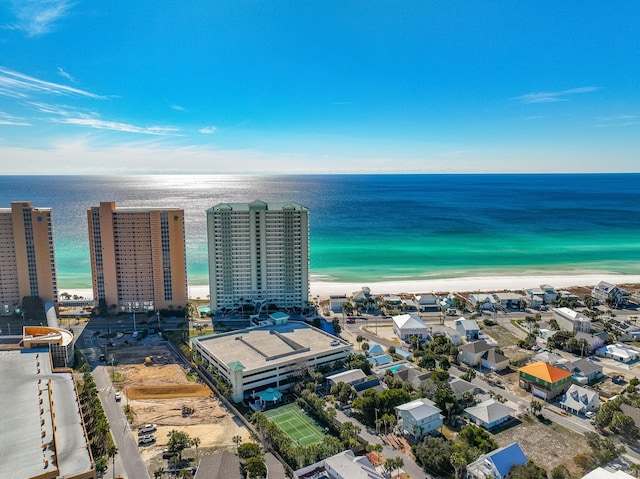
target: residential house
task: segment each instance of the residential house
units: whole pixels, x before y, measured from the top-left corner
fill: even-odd
[[[463,345],[458,348],[459,354],[459,361],[474,367],[481,365],[482,355],[486,352],[495,348],[482,341],[473,341],[475,342],[470,342]]]
[[[614,470],[607,467],[598,467],[585,475],[580,479],[635,479],[633,475],[627,473],[621,470]]]
[[[459,334],[468,341],[473,341],[479,339],[479,328],[478,323],[474,320],[470,320],[463,317],[455,320],[456,329]]]
[[[524,297],[518,293],[504,292],[499,293],[495,293],[492,295],[496,303],[504,308],[508,309],[519,308],[520,302]]]
[[[343,312],[343,305],[348,302],[348,298],[344,295],[331,295],[329,299],[329,307],[332,312],[338,314]]]
[[[481,368],[483,368],[495,371],[501,371],[505,369],[509,366],[509,358],[500,353],[494,348],[482,354],[481,359]]]
[[[475,424],[486,429],[491,429],[496,426],[505,422],[512,418],[516,411],[509,407],[494,399],[490,399],[463,410],[468,419]]]
[[[393,330],[400,340],[408,343],[411,336],[415,336],[422,341],[429,337],[429,330],[419,317],[408,314],[393,316]]]
[[[560,401],[560,407],[565,410],[573,414],[579,415],[583,415],[588,412],[594,412],[598,410],[600,406],[599,394],[595,391],[575,384],[572,384],[564,395]]]
[[[371,343],[368,352],[367,356],[367,360],[374,366],[378,366],[391,363],[393,360],[390,355],[384,353],[383,347],[379,344],[375,343]]]
[[[586,349],[582,352],[585,354],[589,354],[589,355],[599,348],[603,346],[608,339],[608,335],[606,332],[602,332],[594,334],[586,333],[579,331],[574,336],[577,341],[582,339],[586,341]]]
[[[440,306],[436,297],[432,294],[424,294],[416,298],[419,306],[419,310],[422,312],[440,312]]]
[[[463,345],[458,348],[459,352],[459,360],[464,363],[470,366],[484,368],[497,371],[506,369],[509,364],[509,359],[495,350],[495,346],[486,343],[482,341],[475,341]]]
[[[434,406],[433,402],[426,398],[421,398],[401,405],[396,407],[398,419],[398,426],[402,433],[411,436],[415,441],[425,435],[438,430],[442,426],[444,417],[441,413],[441,410]]]
[[[596,355],[602,357],[610,358],[625,363],[629,363],[640,358],[640,352],[636,350],[618,343],[606,345],[596,350]]]
[[[216,477],[223,477],[226,479],[242,479],[243,477],[240,461],[238,456],[231,452],[223,450],[217,450],[211,454],[203,456],[200,460],[194,479],[200,479]]]
[[[421,383],[429,378],[431,374],[422,372],[423,371],[419,369],[414,367],[410,367],[406,368],[400,369],[393,373],[394,378],[410,384],[413,390],[419,390]]]
[[[524,465],[529,461],[517,442],[510,445],[505,446],[480,456],[477,460],[471,463],[467,467],[467,478],[472,479],[509,479],[512,468],[517,465]]]
[[[470,382],[457,377],[449,377],[449,385],[454,396],[458,401],[462,400],[464,394],[467,393],[474,395],[483,392],[480,388]]]
[[[384,476],[376,470],[366,456],[357,456],[350,450],[346,450],[309,466],[294,471],[294,479],[365,479],[384,479]],[[211,476],[214,477],[226,477],[224,476]]]
[[[635,424],[640,432],[640,408],[636,407],[630,405],[625,403],[620,403],[620,409],[623,414],[632,418]]]
[[[458,346],[462,343],[462,338],[460,334],[457,330],[445,326],[439,325],[433,325],[431,334],[434,336],[438,335],[442,335],[446,336],[453,345]]]
[[[528,307],[535,309],[539,309],[540,307],[544,305],[544,299],[543,292],[538,290],[526,290],[524,298]]]
[[[469,296],[469,300],[474,308],[478,309],[482,311],[494,311],[496,308],[496,301],[491,294],[472,294]]]
[[[587,384],[602,377],[603,373],[603,369],[601,365],[585,358],[581,358],[574,361],[562,360],[555,365],[572,373],[575,380],[582,384]]]
[[[552,310],[553,316],[561,330],[568,331],[575,333],[579,332],[590,333],[591,327],[591,319],[574,310],[564,307],[559,308],[555,308]]]
[[[542,351],[536,355],[532,358],[534,362],[543,362],[549,364],[554,365],[565,360],[560,354],[548,351]]]
[[[366,377],[365,373],[360,369],[353,369],[345,371],[325,377],[328,382],[329,386],[332,386],[342,382],[351,386],[354,386],[365,381]]]
[[[519,369],[519,384],[521,388],[531,392],[533,396],[549,401],[563,394],[570,387],[572,380],[572,373],[559,367],[550,365],[543,362],[535,362]]]
[[[624,290],[613,284],[601,280],[592,290],[592,297],[599,302],[603,304],[609,303],[615,307],[621,306],[627,303],[630,294],[628,291]]]
[[[545,304],[551,304],[555,302],[557,298],[557,293],[553,287],[553,286],[546,284],[542,284],[544,285],[540,285],[540,290],[544,291],[544,295],[543,296]]]

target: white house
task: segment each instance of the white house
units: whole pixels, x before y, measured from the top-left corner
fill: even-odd
[[[316,463],[295,471],[293,478],[299,479],[312,477],[334,479],[384,479],[384,476],[376,470],[366,456],[357,456],[350,450],[346,450]]]
[[[348,298],[344,295],[331,295],[329,299],[330,309],[333,313],[341,313],[343,305],[348,302]]]
[[[409,342],[410,336],[415,336],[422,340],[429,338],[429,332],[428,328],[419,317],[408,314],[404,314],[393,317],[394,332],[402,341]]]
[[[579,414],[583,415],[587,412],[594,412],[598,410],[600,406],[600,402],[599,395],[596,391],[572,384],[560,401],[560,407],[565,410],[573,414]]]
[[[425,435],[437,430],[442,426],[444,417],[439,409],[435,407],[433,402],[426,398],[421,398],[401,405],[396,407],[398,419],[398,426],[403,433],[413,437],[416,440]]]
[[[640,352],[634,349],[628,348],[621,344],[618,343],[614,344],[606,345],[596,350],[596,355],[602,357],[610,358],[621,362],[628,363],[639,358],[640,358]]]
[[[520,294],[507,292],[506,292],[502,292],[498,293],[494,293],[493,297],[496,303],[500,304],[503,308],[515,308],[519,307],[520,301],[525,298]]]
[[[491,294],[470,294],[469,299],[474,308],[480,303],[480,310],[487,311],[495,311],[495,305],[496,301]]]

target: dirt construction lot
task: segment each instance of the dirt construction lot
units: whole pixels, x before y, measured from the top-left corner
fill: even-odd
[[[199,451],[201,456],[209,450],[234,446],[232,438],[237,435],[241,436],[244,442],[249,441],[249,433],[236,417],[232,416],[207,386],[190,380],[187,376],[188,370],[180,364],[166,345],[133,346],[115,352],[116,366],[116,385],[123,393],[122,403],[130,407],[134,418],[130,428],[137,439],[137,430],[140,425],[151,423],[157,424],[156,443],[149,447],[141,448],[142,457],[148,463],[150,471],[167,464],[161,458],[161,454],[168,441],[168,435],[171,430],[179,430],[200,439]],[[145,366],[145,360],[150,356],[154,362]],[[190,455],[186,450],[184,456]]]

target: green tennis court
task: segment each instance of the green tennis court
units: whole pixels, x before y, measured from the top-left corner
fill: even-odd
[[[287,435],[293,439],[293,442],[303,446],[320,443],[324,437],[324,433],[315,421],[301,410],[301,408],[295,403],[292,403],[264,412],[268,419],[276,423]]]

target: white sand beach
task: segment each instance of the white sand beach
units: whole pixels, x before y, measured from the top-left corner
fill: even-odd
[[[491,291],[518,290],[537,287],[543,284],[547,284],[557,289],[581,286],[592,286],[601,281],[605,281],[615,284],[640,284],[640,275],[630,275],[600,274],[595,273],[582,275],[563,275],[559,274],[510,276],[488,276],[408,281],[397,281],[348,283],[334,282],[312,281],[310,285],[311,297],[327,298],[331,295],[350,295],[366,286],[370,288],[371,293],[375,295],[389,293],[426,293]],[[189,298],[207,300],[209,293],[209,285],[189,285]],[[60,292],[66,292],[72,295],[82,296],[86,299],[92,298],[93,294],[91,289],[68,289],[62,288]]]

